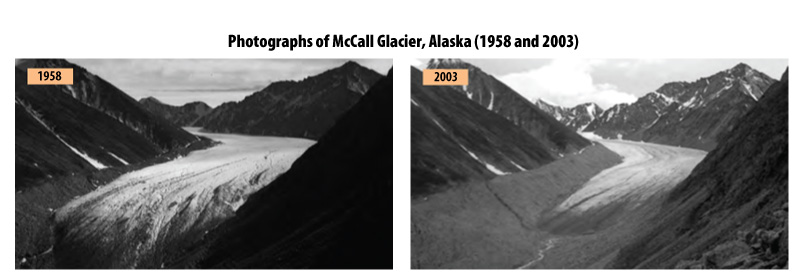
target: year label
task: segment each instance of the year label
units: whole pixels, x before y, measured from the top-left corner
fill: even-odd
[[[73,85],[73,68],[28,68],[28,72],[27,77],[28,81],[28,85]]]
[[[424,69],[423,72],[423,85],[468,85],[468,69]]]

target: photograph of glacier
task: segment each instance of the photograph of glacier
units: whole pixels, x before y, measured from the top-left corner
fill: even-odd
[[[393,246],[392,197],[392,60],[256,59],[19,59],[15,61],[15,269],[392,269]],[[27,68],[74,68],[73,85],[27,85]]]
[[[432,59],[411,61],[411,268],[421,269],[788,269],[788,59],[765,59]],[[422,71],[426,69],[469,69],[467,86],[422,86]]]

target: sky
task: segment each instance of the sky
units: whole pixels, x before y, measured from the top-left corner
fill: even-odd
[[[265,87],[274,81],[289,80],[300,80],[340,66],[349,59],[70,59],[69,61],[79,65],[113,84],[137,100],[146,97],[152,96],[167,104],[180,105],[194,101],[202,101],[213,107],[228,101],[240,101],[245,97]],[[354,59],[354,61],[383,75],[387,73],[392,66],[392,59]]]
[[[675,81],[693,81],[733,67],[741,62],[778,80],[788,65],[788,59],[465,59],[465,61],[478,67],[505,83],[531,101],[539,99],[562,106],[572,107],[587,102],[594,102],[606,109],[618,103],[634,102],[637,98],[654,91],[665,83]],[[413,60],[413,66],[425,67],[427,60]]]

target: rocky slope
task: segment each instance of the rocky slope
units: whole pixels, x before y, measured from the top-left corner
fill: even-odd
[[[598,143],[545,165],[528,171],[498,177],[488,180],[476,180],[442,192],[412,199],[411,264],[413,269],[467,269],[471,268],[488,269],[505,269],[522,267],[538,256],[539,243],[547,243],[551,235],[538,229],[537,225],[546,211],[563,200],[599,172],[621,161],[620,156]]]
[[[739,119],[754,106],[763,93],[775,80],[743,63],[732,68],[692,82],[673,82],[665,84],[656,90],[645,95],[632,104],[619,104],[611,107],[584,129],[606,138],[620,138],[630,140],[650,142],[709,150],[715,148],[721,135],[728,133]]]
[[[178,126],[189,126],[194,125],[199,118],[209,113],[213,108],[202,102],[193,102],[187,103],[181,106],[175,106],[166,104],[153,97],[139,99],[139,102],[146,110],[163,118]]]
[[[318,139],[330,128],[343,113],[353,106],[368,89],[383,76],[378,73],[351,61],[341,66],[300,81],[278,81],[238,102],[224,103],[196,122],[194,126],[202,127],[206,131],[214,132],[277,136],[285,136]]]
[[[540,109],[534,104],[494,77],[486,73],[477,67],[458,59],[431,59],[428,64],[428,68],[433,69],[445,68],[469,70],[469,86],[453,86],[464,97],[477,103],[482,107],[498,114],[524,130],[543,144],[554,154],[563,154],[581,149],[591,144],[575,132],[567,128],[553,117]]]
[[[133,99],[112,85],[82,68],[63,60],[27,60],[16,65],[15,72],[15,257],[17,267],[51,267],[53,241],[51,232],[53,211],[73,198],[84,194],[106,183],[115,177],[134,168],[161,162],[192,150],[210,146],[211,141],[197,137],[146,111]],[[35,67],[74,68],[74,85],[27,85],[26,69]]]
[[[604,112],[603,109],[594,103],[584,103],[571,108],[563,107],[552,104],[541,99],[534,102],[537,107],[546,112],[559,121],[573,130],[581,132],[594,120]]]
[[[690,176],[675,188],[661,211],[650,224],[654,225],[620,251],[611,267],[620,268],[788,268],[788,147],[788,77],[787,69],[781,80],[771,85],[757,104],[735,123],[731,131],[722,136],[719,144],[693,171]]]
[[[66,94],[86,105],[111,117],[143,136],[163,150],[168,150],[185,146],[189,143],[199,139],[180,128],[168,123],[164,119],[150,113],[139,105],[136,100],[106,81],[83,68],[63,60],[53,59],[55,60],[31,60],[18,64],[17,67],[24,71],[28,68],[74,68],[74,85],[58,86]]]
[[[57,176],[72,172],[127,165],[148,159],[170,150],[188,146],[199,138],[146,111],[133,99],[112,85],[82,68],[63,60],[29,60],[17,65],[15,90],[15,130],[16,134],[15,153],[18,189],[29,184],[33,180]],[[26,69],[31,68],[74,68],[74,85],[40,86],[27,86]]]
[[[266,187],[253,194],[237,212],[236,216],[208,235],[200,249],[196,249],[182,262],[175,265],[208,268],[360,268],[391,269],[393,252],[392,187],[392,69],[388,76],[378,81],[353,108],[346,112],[320,140],[295,161],[290,169]]]
[[[528,170],[553,161],[560,157],[550,146],[566,141],[539,140],[503,117],[466,97],[462,89],[449,86],[422,86],[422,72],[415,68],[411,69],[412,159],[412,191],[415,196],[427,194],[446,188],[448,183],[461,182],[472,179],[487,179],[500,175]],[[542,114],[546,118],[566,131],[571,132],[548,115]],[[537,137],[548,137],[548,135],[537,135]]]

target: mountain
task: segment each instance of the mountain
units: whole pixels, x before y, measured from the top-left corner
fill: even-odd
[[[494,112],[505,118],[524,130],[541,142],[554,154],[563,154],[569,152],[573,152],[590,145],[590,142],[583,138],[574,131],[567,128],[553,117],[540,109],[534,104],[494,77],[484,72],[479,68],[463,61],[458,59],[431,59],[428,64],[429,69],[469,69],[469,84],[465,86],[454,86],[462,95],[478,104],[486,109]]]
[[[146,111],[134,100],[111,84],[80,67],[63,60],[26,60],[17,65],[15,72],[15,155],[16,185],[18,189],[30,186],[34,180],[53,177],[71,172],[100,169],[131,164],[152,158],[169,150],[187,146],[199,138]],[[26,68],[74,68],[74,85],[27,85]]]
[[[541,140],[534,137],[550,137],[540,134],[532,135],[515,124],[467,97],[464,90],[450,86],[422,86],[422,71],[411,67],[412,173],[412,191],[415,196],[436,192],[451,182],[461,182],[472,179],[488,179],[500,175],[532,169],[553,161],[559,157],[559,153],[555,153],[550,145],[563,144],[571,144],[564,141]],[[555,124],[561,131],[572,132],[538,109],[539,115],[548,120],[547,124]]]
[[[594,133],[605,138],[618,138],[710,150],[715,148],[721,135],[728,133],[739,119],[754,106],[763,93],[776,80],[742,63],[732,68],[692,82],[673,82],[665,84],[653,92],[647,94],[630,104],[618,104],[603,112],[599,118],[590,123],[584,130]]]
[[[355,62],[349,61],[343,65],[314,76],[308,77],[301,81],[278,81],[238,102],[226,103],[215,109],[194,124],[212,132],[237,133],[257,135],[286,136],[318,139],[335,123],[336,119],[355,104],[369,88],[381,78],[381,74],[360,65]]]
[[[788,268],[788,146],[789,141],[788,130],[788,70],[780,80],[766,89],[757,104],[733,124],[733,130],[722,135],[719,145],[707,155],[688,177],[673,190],[661,211],[649,225],[654,225],[621,250],[613,263],[614,268]]]
[[[181,106],[175,106],[166,104],[153,97],[139,99],[139,102],[146,110],[163,118],[178,126],[191,126],[201,117],[209,113],[213,109],[205,103],[199,101],[187,103]]]
[[[250,196],[234,217],[206,236],[211,245],[202,255],[201,262],[188,262],[202,268],[349,268],[392,269],[393,255],[393,190],[392,156],[393,146],[392,108],[393,80],[392,68],[387,76],[381,79],[320,138],[318,142],[293,163],[291,169],[261,190]]]
[[[586,103],[578,105],[572,108],[568,108],[555,105],[540,99],[534,103],[537,107],[546,112],[559,121],[570,128],[576,131],[582,131],[605,110],[594,103]]]

